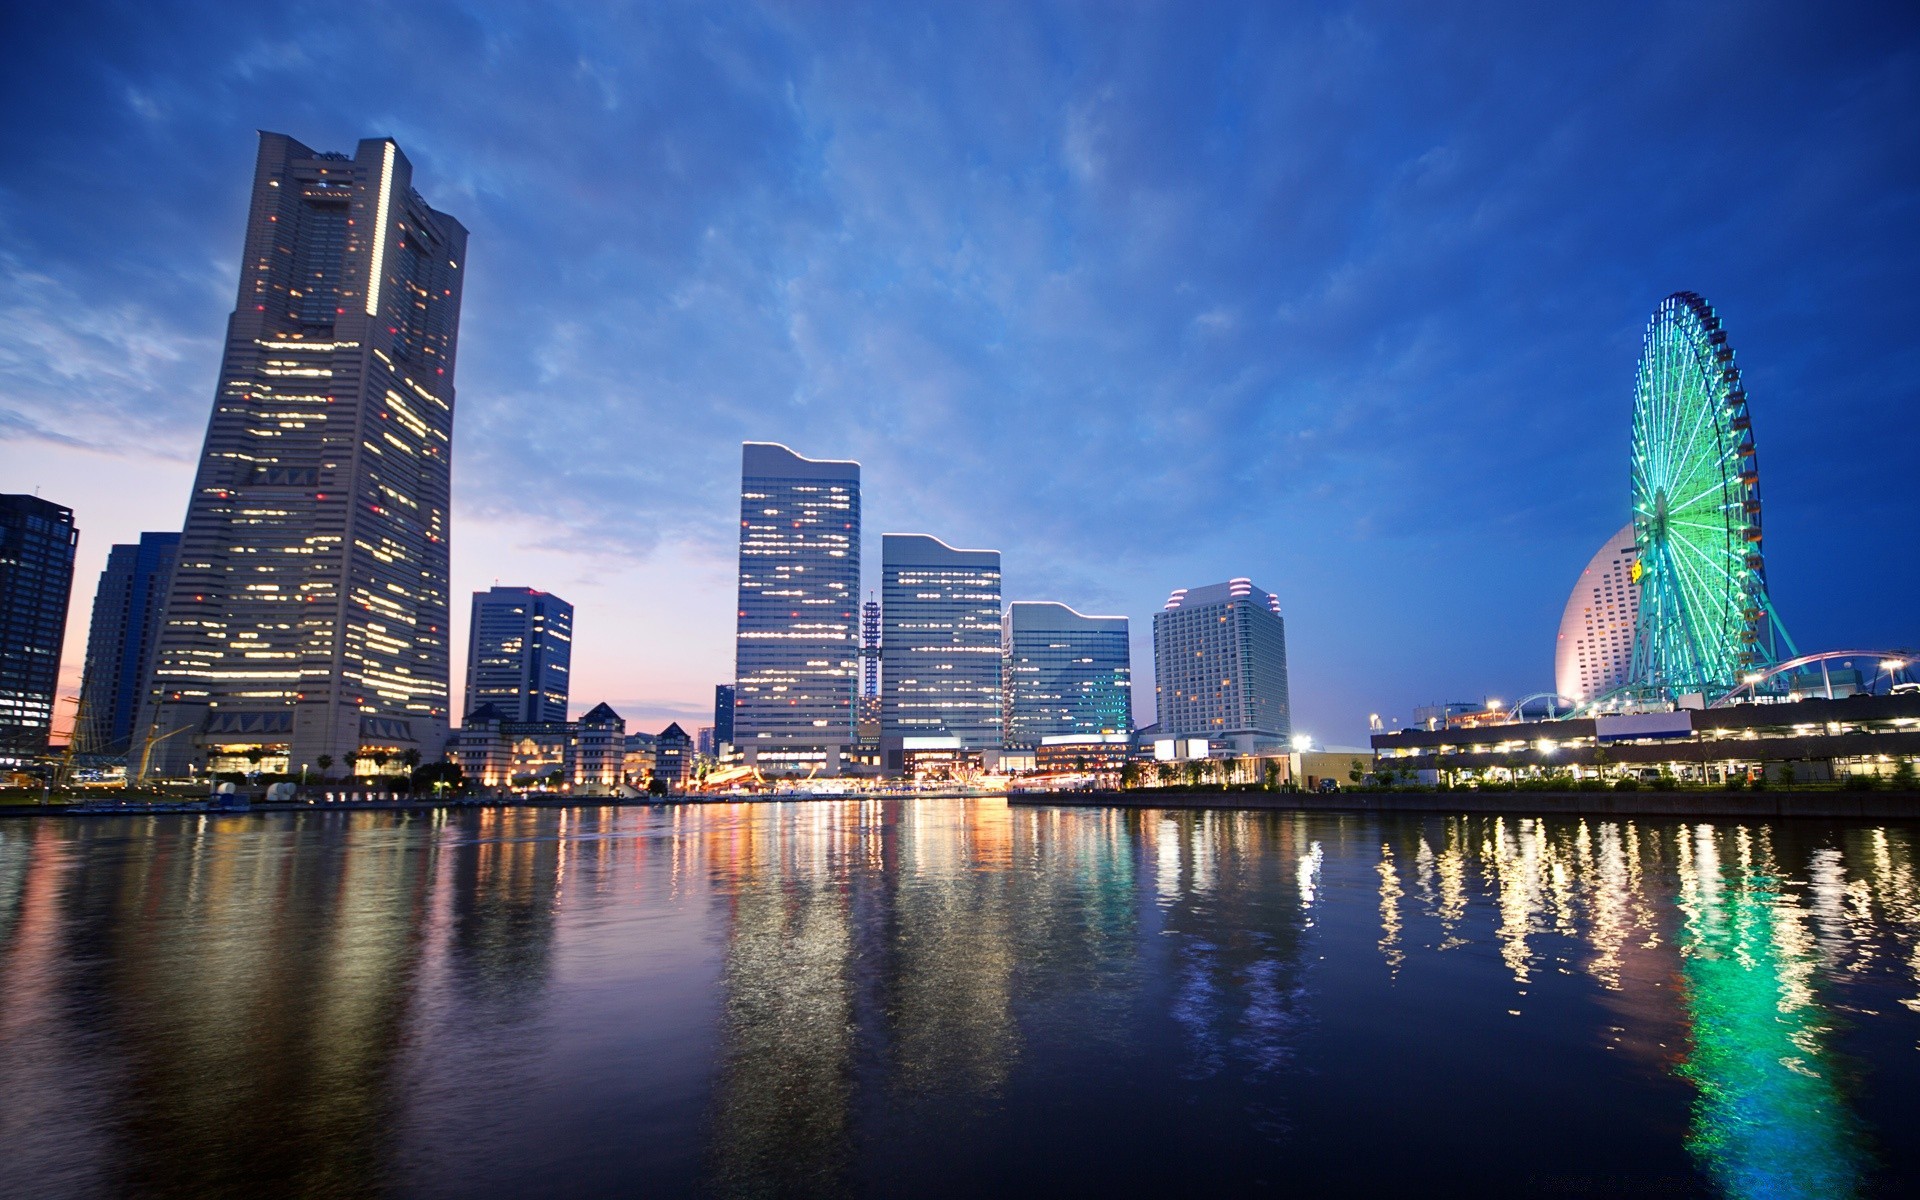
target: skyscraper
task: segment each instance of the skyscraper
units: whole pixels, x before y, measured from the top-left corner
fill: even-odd
[[[1036,747],[1044,738],[1096,734],[1124,734],[1131,731],[1131,687],[1128,619],[1123,616],[1086,616],[1060,603],[1016,601],[1008,605],[1004,620],[1006,744]]]
[[[715,696],[713,733],[717,751],[719,746],[735,744],[734,712],[735,708],[735,690],[733,685],[716,685]]]
[[[1626,686],[1631,678],[1636,621],[1639,609],[1639,589],[1632,570],[1639,554],[1631,522],[1610,538],[1589,562],[1568,598],[1556,643],[1555,668],[1556,690],[1561,697],[1584,702]]]
[[[0,764],[17,765],[45,752],[52,721],[78,535],[71,510],[32,495],[0,495]]]
[[[473,593],[464,713],[491,703],[510,721],[566,721],[568,712],[573,606],[557,596],[530,588],[494,586],[490,591]]]
[[[854,737],[854,705],[858,675],[857,597],[860,580],[860,468],[857,462],[806,459],[781,444],[745,443],[743,453],[736,656],[734,741],[750,763],[765,767],[838,772]]]
[[[448,609],[449,495],[457,339],[467,230],[430,207],[412,187],[412,166],[390,139],[363,139],[354,156],[315,151],[282,134],[261,134],[237,298],[161,631],[152,688],[153,767],[176,774],[204,755],[209,767],[240,766],[248,749],[264,751],[266,770],[289,769],[326,755],[346,769],[373,753],[416,749],[430,760],[442,753],[449,717]]]
[[[1292,737],[1284,624],[1276,597],[1242,578],[1225,583],[1175,591],[1154,621],[1157,713],[1160,732],[1173,737],[1207,737],[1241,753],[1285,748]]]
[[[82,683],[77,748],[82,753],[120,757],[128,754],[161,626],[167,589],[177,557],[181,535],[173,532],[142,532],[138,543],[112,545],[95,593]]]
[[[947,738],[970,750],[1002,745],[1001,557],[997,550],[957,550],[935,537],[915,534],[887,534],[882,538],[881,735],[890,768],[904,739]]]

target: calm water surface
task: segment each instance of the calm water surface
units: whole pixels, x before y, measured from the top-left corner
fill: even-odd
[[[399,814],[0,821],[0,1195],[447,1195],[1168,1193],[1247,1183],[1306,1195],[1469,1188],[1480,1195],[1909,1195],[1920,1183],[1920,895],[1914,853],[1920,826],[1026,809],[983,800]]]

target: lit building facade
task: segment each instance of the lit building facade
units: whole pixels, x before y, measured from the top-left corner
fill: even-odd
[[[806,459],[781,444],[745,443],[743,453],[733,740],[748,762],[764,770],[839,771],[853,742],[859,653],[856,609],[860,579],[860,468],[857,462]]]
[[[465,707],[468,712],[490,703],[516,721],[565,721],[568,714],[573,606],[557,596],[527,587],[497,587],[472,595]]]
[[[1086,616],[1060,603],[1016,601],[1008,605],[1003,623],[1002,641],[1005,655],[1005,740],[1007,745],[1034,746],[1049,738],[1131,733],[1131,680],[1128,618],[1121,616]]]
[[[486,791],[528,789],[594,796],[620,795],[627,784],[628,738],[625,719],[603,702],[576,721],[556,720],[518,721],[493,704],[482,704],[467,715],[453,743],[453,757],[470,783]]]
[[[1001,558],[998,550],[957,550],[936,538],[917,534],[886,534],[882,546],[881,739],[890,769],[897,750],[933,747],[925,739],[952,739],[954,746],[978,750],[1003,744],[1001,613]]]
[[[1585,567],[1565,606],[1556,644],[1555,665],[1556,690],[1560,696],[1583,703],[1628,685],[1631,674],[1634,638],[1639,608],[1639,587],[1632,573],[1638,554],[1633,526],[1630,522],[1605,543]]]
[[[655,761],[653,777],[665,781],[668,786],[676,790],[682,789],[692,780],[697,750],[694,741],[677,722],[669,725],[655,738]]]
[[[243,247],[237,306],[229,322],[216,396],[191,496],[153,671],[152,765],[162,773],[184,774],[190,764],[233,765],[251,748],[265,752],[264,770],[296,769],[325,755],[343,766],[412,749],[436,759],[446,743],[449,720],[449,493],[456,351],[467,233],[456,220],[431,208],[412,187],[412,166],[391,139],[363,139],[353,156],[317,152],[283,135],[262,132]]]
[[[0,495],[0,765],[15,766],[45,752],[52,723],[63,638],[67,620],[78,531],[71,510],[33,495]]]
[[[1277,597],[1242,578],[1200,588],[1176,590],[1154,619],[1157,714],[1160,733],[1171,738],[1208,738],[1241,753],[1287,748],[1291,735],[1290,704],[1284,624]]]
[[[77,749],[84,754],[125,758],[129,753],[163,617],[167,589],[178,554],[180,535],[174,532],[144,532],[137,543],[112,545],[95,592],[82,682]]]

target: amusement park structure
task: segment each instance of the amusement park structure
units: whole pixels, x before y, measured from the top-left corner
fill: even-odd
[[[1631,507],[1638,557],[1632,572],[1639,599],[1628,693],[1647,700],[1676,700],[1690,694],[1713,700],[1732,691],[1748,675],[1776,665],[1783,645],[1793,657],[1798,652],[1775,611],[1767,586],[1763,552],[1759,465],[1748,399],[1726,330],[1712,308],[1697,294],[1680,291],[1662,301],[1649,324],[1637,375],[1632,430]]]
[[[1554,718],[1677,706],[1693,708],[1912,688],[1916,656],[1909,652],[1849,650],[1802,655],[1780,618],[1768,589],[1764,551],[1759,461],[1749,399],[1725,327],[1711,306],[1695,292],[1676,292],[1660,302],[1647,327],[1636,377],[1632,421],[1630,480],[1631,525],[1617,537],[1630,568],[1631,594],[1587,615],[1585,595],[1577,587],[1563,624],[1561,658],[1580,654],[1585,676],[1561,669],[1561,692],[1576,678],[1625,678],[1620,685],[1574,697],[1545,692],[1514,706],[1511,719]],[[1630,619],[1631,641],[1605,626],[1606,619]],[[1576,622],[1585,627],[1586,642],[1575,647]],[[1605,670],[1609,655],[1617,665],[1613,674]]]

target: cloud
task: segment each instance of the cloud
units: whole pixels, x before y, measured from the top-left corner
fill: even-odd
[[[1365,715],[1456,692],[1521,692],[1546,679],[1554,626],[1571,577],[1622,519],[1629,392],[1640,325],[1663,293],[1691,286],[1719,304],[1753,381],[1767,467],[1771,570],[1820,633],[1895,636],[1918,577],[1889,530],[1920,498],[1910,473],[1840,470],[1802,446],[1906,444],[1915,432],[1915,218],[1920,215],[1920,36],[1909,8],[1692,7],[1666,4],[1627,20],[1519,3],[1461,10],[1380,5],[660,6],[432,4],[353,9],[301,2],[160,12],[74,6],[8,20],[16,67],[0,85],[11,109],[44,115],[0,130],[11,171],[0,201],[0,437],[79,440],[113,453],[190,453],[205,413],[233,279],[254,128],[282,129],[323,148],[382,133],[402,139],[423,193],[474,231],[460,351],[456,569],[490,576],[484,556],[621,580],[671,566],[680,606],[598,626],[631,671],[680,623],[712,644],[620,694],[701,698],[731,670],[726,611],[740,440],[766,439],[865,462],[868,531],[915,529],[1005,550],[1009,592],[1148,617],[1171,587],[1248,574],[1280,592],[1292,625],[1298,707],[1322,737],[1357,736]],[[1870,562],[1886,589],[1838,587],[1827,562]],[[351,35],[377,12],[379,38]]]

